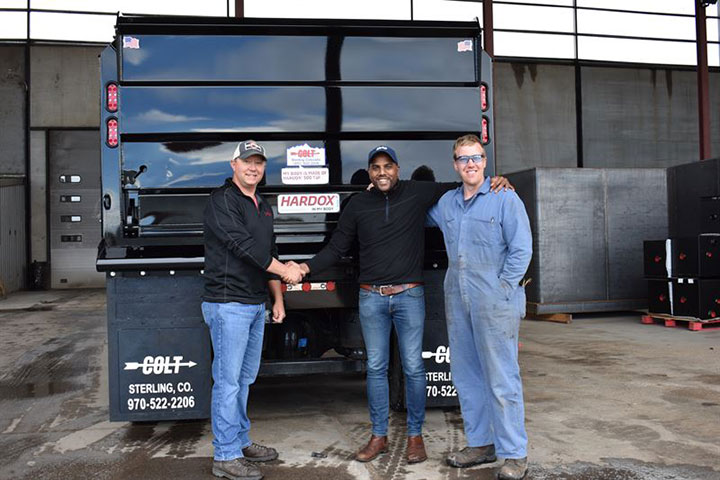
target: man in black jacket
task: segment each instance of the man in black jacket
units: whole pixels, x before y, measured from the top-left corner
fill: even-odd
[[[278,455],[275,449],[252,443],[249,436],[250,422],[247,416],[247,402],[250,384],[254,383],[260,364],[265,316],[265,304],[269,289],[273,298],[272,319],[279,324],[285,316],[284,304],[279,279],[268,274],[280,275],[286,283],[298,283],[304,275],[296,265],[287,266],[278,261],[273,232],[273,214],[270,206],[255,190],[263,176],[267,160],[264,148],[250,139],[238,145],[231,161],[233,176],[211,194],[204,213],[205,251],[205,291],[203,297],[202,312],[210,331],[214,354],[212,372],[214,383],[212,391],[211,418],[214,437],[214,458],[212,471],[215,476],[239,480],[258,480],[263,477],[261,471],[249,462],[274,460]]]
[[[330,242],[312,259],[301,265],[305,273],[322,271],[346,255],[357,237],[359,244],[359,313],[367,354],[367,391],[372,429],[372,434],[368,444],[356,454],[356,461],[368,462],[387,451],[387,435],[389,411],[389,392],[387,374],[389,359],[391,326],[395,324],[405,381],[407,410],[407,462],[412,463],[422,462],[427,458],[422,437],[422,428],[425,414],[426,380],[422,354],[422,344],[425,310],[422,272],[424,251],[424,228],[427,211],[447,191],[457,187],[457,183],[446,184],[417,181],[398,181],[399,169],[397,155],[393,149],[384,145],[373,148],[368,157],[368,171],[373,188],[352,197],[343,211]],[[493,189],[497,191],[510,185],[501,176],[493,179]]]

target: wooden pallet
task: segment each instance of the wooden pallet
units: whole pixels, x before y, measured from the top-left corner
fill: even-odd
[[[692,331],[696,331],[716,329],[720,329],[720,319],[706,320],[702,320],[690,317],[679,317],[663,314],[649,314],[641,316],[641,323],[646,324],[651,324],[662,323],[665,327],[674,328],[678,328],[682,325],[687,324],[687,328]]]
[[[535,320],[552,322],[568,324],[572,323],[572,315],[565,313],[545,314],[541,314],[533,313],[528,311],[525,318],[531,320]]]

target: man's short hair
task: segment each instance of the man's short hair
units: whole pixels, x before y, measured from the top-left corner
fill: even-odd
[[[452,153],[454,159],[455,153],[460,146],[464,146],[478,144],[482,147],[482,143],[480,139],[477,135],[473,134],[467,134],[458,138],[455,142],[453,146]]]

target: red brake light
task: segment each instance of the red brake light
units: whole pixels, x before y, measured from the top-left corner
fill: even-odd
[[[480,88],[480,92],[481,98],[480,96],[481,104],[481,109],[483,112],[487,111],[489,107],[488,96],[488,89],[487,85],[481,83]]]
[[[118,89],[117,84],[111,83],[106,86],[106,109],[110,112],[117,112],[118,108]]]
[[[489,135],[489,121],[487,117],[483,116],[482,118],[481,125],[481,140],[484,146],[488,144],[490,140]]]
[[[117,147],[118,143],[118,123],[117,119],[112,118],[107,121],[107,142],[108,146],[113,147]]]

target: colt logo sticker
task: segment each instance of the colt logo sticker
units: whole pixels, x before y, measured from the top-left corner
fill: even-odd
[[[325,149],[312,147],[306,143],[302,145],[298,145],[288,148],[286,152],[288,166],[324,166],[326,162]]]
[[[329,184],[329,172],[328,168],[324,167],[307,168],[299,167],[294,168],[281,168],[281,175],[282,183],[288,185],[304,185]]]
[[[441,345],[437,347],[436,352],[424,351],[422,353],[422,359],[429,359],[433,358],[435,362],[439,364],[446,363],[450,363],[450,348],[445,346]]]
[[[157,375],[162,374],[177,374],[182,366],[190,368],[198,364],[196,362],[190,361],[183,362],[183,356],[155,356],[146,356],[142,362],[125,362],[124,370],[136,370],[140,369],[144,375],[149,375],[153,374]]]
[[[282,214],[293,213],[335,213],[340,211],[340,205],[339,194],[280,194],[277,199],[278,213]]]

